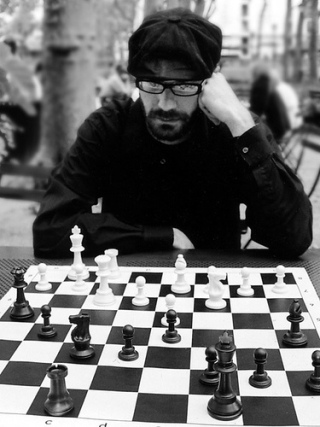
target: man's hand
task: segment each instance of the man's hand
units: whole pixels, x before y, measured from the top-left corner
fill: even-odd
[[[173,242],[173,247],[176,249],[195,249],[194,245],[192,243],[186,235],[181,231],[179,229],[173,228],[174,239]]]
[[[223,75],[219,72],[215,71],[210,78],[204,81],[203,85],[203,89],[199,97],[199,106],[208,117],[212,121],[216,124],[222,122],[226,124],[234,137],[241,135],[255,125],[254,121],[250,113],[237,97]]]

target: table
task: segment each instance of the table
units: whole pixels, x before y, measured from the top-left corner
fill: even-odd
[[[249,250],[233,253],[229,253],[213,251],[206,251],[190,250],[186,251],[176,250],[160,252],[139,253],[135,254],[118,256],[118,261],[119,265],[128,266],[139,266],[162,267],[173,266],[179,252],[184,254],[190,267],[207,267],[211,265],[218,267],[274,267],[280,264],[289,267],[305,267],[320,299],[320,250],[311,249],[297,259],[286,259],[273,256],[268,250],[260,249],[249,249]],[[0,247],[0,298],[6,293],[12,284],[12,276],[10,271],[13,267],[22,265],[26,267],[43,262],[49,264],[68,265],[72,263],[72,257],[69,259],[48,259],[36,258],[33,253],[33,249],[29,247]],[[84,262],[94,264],[93,259],[84,257]]]

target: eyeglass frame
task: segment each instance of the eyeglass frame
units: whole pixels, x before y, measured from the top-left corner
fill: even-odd
[[[204,80],[201,81],[201,83],[197,83],[186,81],[177,82],[173,83],[165,83],[161,81],[142,79],[136,79],[136,87],[140,90],[146,93],[157,95],[162,94],[166,89],[170,89],[172,93],[176,96],[185,97],[189,97],[197,95],[201,93],[202,89],[202,85]],[[174,93],[173,88],[174,86],[185,85],[189,85],[197,86],[198,89],[196,93],[188,95],[183,95]],[[142,82],[146,82],[158,84],[162,86],[163,86],[163,88],[161,92],[150,92],[143,89],[138,85]]]

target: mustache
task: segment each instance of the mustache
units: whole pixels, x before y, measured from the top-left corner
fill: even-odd
[[[188,115],[184,113],[176,112],[178,111],[172,110],[164,111],[160,109],[154,109],[149,112],[148,117],[150,119],[155,119],[174,120],[184,120],[184,121],[188,120]]]

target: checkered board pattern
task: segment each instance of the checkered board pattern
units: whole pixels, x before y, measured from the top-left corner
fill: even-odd
[[[177,328],[182,338],[178,344],[165,344],[161,338],[166,328],[160,324],[166,310],[165,297],[171,290],[171,284],[177,279],[173,268],[153,268],[121,267],[121,278],[109,282],[116,298],[116,303],[105,308],[93,305],[93,298],[101,280],[95,275],[97,267],[87,267],[90,272],[86,291],[75,293],[67,276],[70,266],[48,266],[47,277],[52,284],[51,291],[39,292],[34,289],[39,278],[37,266],[30,266],[24,277],[29,286],[25,290],[26,298],[35,311],[34,318],[18,322],[9,318],[10,307],[16,299],[16,290],[12,288],[0,302],[0,426],[71,426],[70,421],[75,426],[153,426],[178,425],[207,426],[211,425],[320,426],[320,395],[314,395],[304,386],[313,369],[311,356],[314,350],[320,349],[320,302],[304,268],[287,268],[285,279],[288,293],[280,295],[271,291],[276,280],[275,268],[251,269],[250,282],[255,292],[253,297],[241,297],[236,293],[241,281],[240,269],[230,268],[224,270],[227,274],[224,298],[228,302],[225,309],[213,311],[204,307],[208,295],[203,291],[208,281],[206,268],[188,268],[186,277],[192,288],[190,294],[177,296],[175,308],[180,318],[180,324]],[[208,415],[206,406],[215,389],[199,383],[199,376],[207,366],[205,348],[216,343],[225,330],[232,334],[237,348],[234,359],[238,369],[232,378],[233,386],[243,405],[243,414],[235,420],[226,422],[216,420]],[[68,366],[66,384],[74,403],[74,409],[64,417],[54,418],[44,412],[44,404],[51,384],[45,371],[53,362]],[[69,323],[69,315],[87,312],[91,318],[90,326],[91,342],[95,349],[95,357],[84,361],[72,360],[68,352],[72,346],[71,331],[75,326]],[[308,345],[301,348],[286,348],[282,343],[282,336],[291,327],[287,319],[289,305],[296,297],[300,302],[304,319],[300,327],[308,337]],[[266,369],[272,380],[271,387],[264,389],[252,388],[247,380],[255,369],[253,353],[259,346],[269,351]],[[135,328],[134,345],[140,355],[136,361],[126,362],[119,360],[118,353],[123,346],[122,327],[129,323]],[[48,303],[52,309],[50,322],[58,332],[55,338],[48,340],[38,338],[37,333],[43,323],[39,307]],[[138,275],[146,278],[145,292],[151,301],[146,307],[134,307],[131,302],[137,291],[135,281]]]

